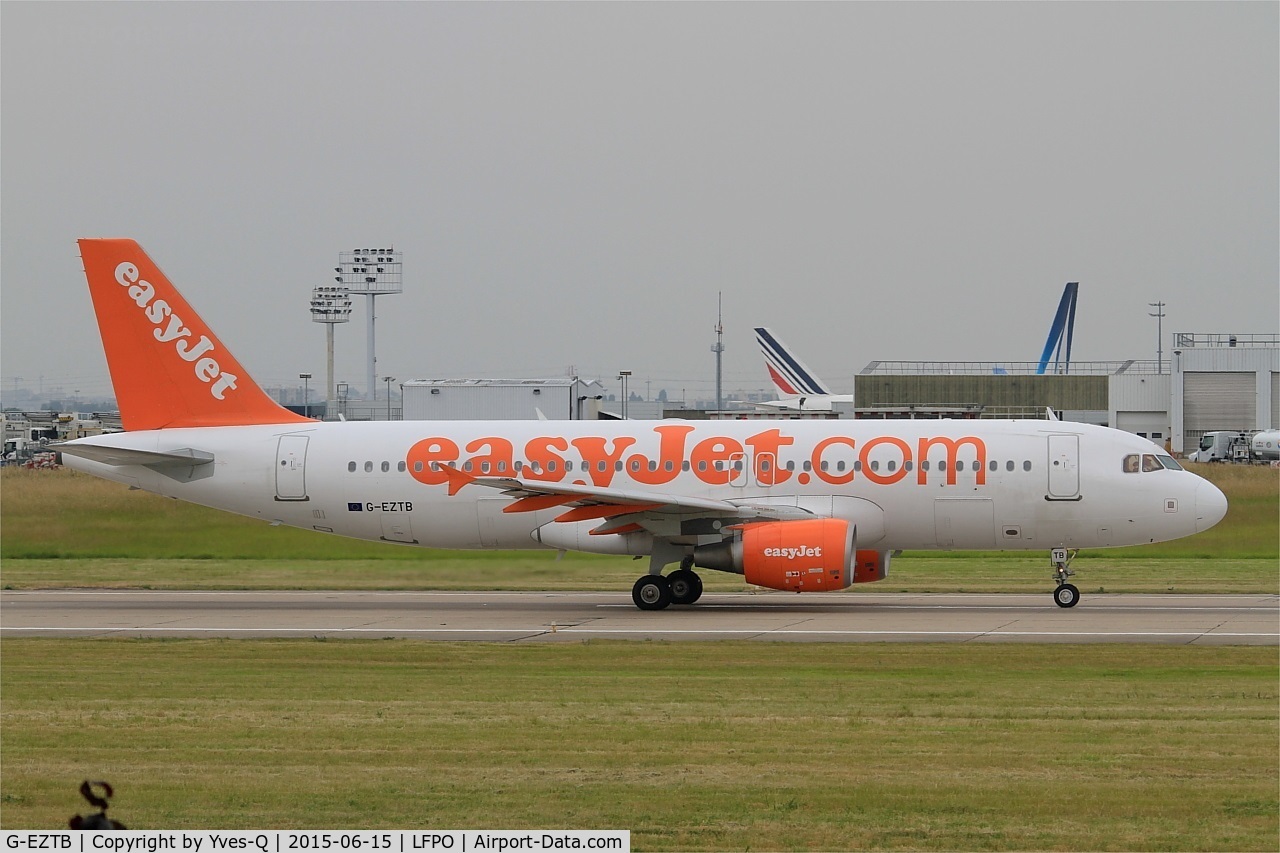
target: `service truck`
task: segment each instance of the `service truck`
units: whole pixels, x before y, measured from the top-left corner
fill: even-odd
[[[1280,459],[1280,430],[1271,429],[1252,433],[1239,431],[1209,431],[1204,433],[1197,450],[1188,455],[1188,460],[1194,462],[1227,462],[1250,463],[1265,462]]]

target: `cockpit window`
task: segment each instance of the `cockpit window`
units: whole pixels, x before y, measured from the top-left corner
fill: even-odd
[[[1123,471],[1127,473],[1160,471],[1164,469],[1173,470],[1184,470],[1173,457],[1163,454],[1128,454],[1123,459]]]

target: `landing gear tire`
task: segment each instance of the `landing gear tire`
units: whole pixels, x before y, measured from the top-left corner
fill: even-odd
[[[1067,578],[1076,573],[1068,567],[1078,553],[1078,549],[1069,549],[1065,547],[1057,547],[1051,550],[1051,563],[1053,568],[1054,578],[1057,585],[1053,594],[1055,602],[1059,607],[1066,608],[1074,607],[1078,603],[1080,596],[1079,590],[1072,584],[1067,582]]]
[[[669,606],[673,600],[671,584],[666,577],[659,575],[646,575],[637,580],[633,588],[632,595],[633,601],[637,607],[643,610],[662,610]]]
[[[667,576],[671,591],[673,604],[690,605],[696,602],[701,597],[703,590],[703,584],[699,576],[691,570],[683,568]]]

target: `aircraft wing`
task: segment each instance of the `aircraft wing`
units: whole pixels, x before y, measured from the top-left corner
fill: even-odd
[[[476,477],[454,468],[446,468],[450,494],[454,494],[462,487],[473,484],[498,489],[514,501],[504,508],[504,512],[525,512],[561,507],[567,508],[555,521],[568,522],[592,519],[616,519],[621,516],[630,516],[629,523],[645,528],[644,518],[677,515],[687,519],[704,517],[736,521],[757,520],[783,520],[813,517],[811,512],[800,507],[698,497],[686,495],[559,483],[546,483],[511,477]],[[615,524],[607,523],[598,533],[625,532]]]

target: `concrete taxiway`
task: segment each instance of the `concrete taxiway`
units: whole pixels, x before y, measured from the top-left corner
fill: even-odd
[[[1086,595],[1075,609],[1057,608],[1050,595],[923,594],[867,594],[707,593],[697,605],[647,613],[635,608],[627,593],[565,592],[185,591],[96,590],[42,590],[0,592],[0,636],[269,638],[290,637],[414,638],[432,640],[508,642],[580,641],[591,638],[680,641],[715,639],[842,642],[1025,642],[1280,645],[1280,595]]]

